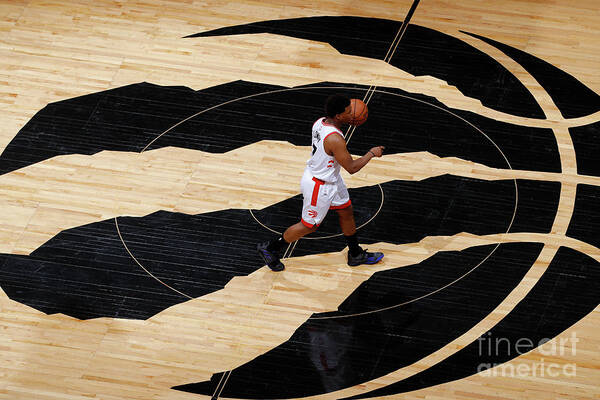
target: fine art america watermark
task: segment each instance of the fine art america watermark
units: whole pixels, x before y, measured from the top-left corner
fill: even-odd
[[[550,340],[545,338],[535,342],[528,338],[513,339],[497,337],[491,337],[491,333],[489,332],[479,338],[479,356],[484,359],[492,359],[505,356],[515,357],[526,353],[536,348],[539,353],[552,359],[558,356],[576,356],[578,339],[574,331],[569,337]],[[560,376],[575,377],[577,372],[577,363],[563,363],[549,362],[543,357],[537,362],[486,363],[479,364],[478,371],[481,376],[526,377],[556,377]]]

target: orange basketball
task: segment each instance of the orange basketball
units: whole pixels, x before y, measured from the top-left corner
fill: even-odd
[[[350,101],[352,117],[350,124],[357,126],[362,124],[367,121],[368,113],[368,108],[366,104],[362,100],[353,98]]]

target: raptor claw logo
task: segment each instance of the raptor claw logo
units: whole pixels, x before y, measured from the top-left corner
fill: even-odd
[[[553,338],[593,311],[600,302],[600,292],[593,286],[600,277],[599,259],[581,249],[596,249],[600,222],[595,216],[600,206],[600,177],[590,174],[576,186],[562,179],[561,171],[592,164],[600,148],[598,123],[582,128],[569,119],[600,111],[600,97],[571,76],[537,58],[501,43],[471,33],[521,63],[552,97],[570,129],[577,160],[562,160],[555,131],[538,125],[545,112],[525,86],[491,57],[458,39],[421,26],[409,25],[398,52],[389,64],[417,76],[431,76],[459,89],[467,100],[479,100],[496,118],[482,116],[468,109],[452,108],[430,94],[410,92],[401,88],[330,82],[287,88],[240,80],[200,91],[141,83],[54,103],[39,111],[8,145],[0,158],[0,181],[44,163],[63,162],[78,165],[115,161],[141,167],[98,193],[111,199],[122,213],[105,220],[79,215],[68,221],[50,215],[44,228],[55,235],[41,238],[29,254],[0,254],[1,286],[9,297],[49,314],[62,313],[81,319],[104,317],[143,320],[154,318],[181,303],[223,290],[232,277],[249,277],[262,267],[254,246],[297,220],[302,198],[268,197],[272,183],[261,185],[273,167],[259,161],[266,148],[275,160],[279,150],[305,157],[313,120],[321,115],[323,100],[334,91],[356,97],[371,93],[369,120],[353,138],[349,150],[362,151],[375,141],[386,148],[386,179],[350,189],[362,243],[387,245],[385,269],[375,272],[352,292],[330,294],[340,296],[339,307],[302,317],[288,342],[274,342],[269,352],[253,356],[230,372],[206,365],[213,376],[195,383],[172,383],[173,389],[211,396],[218,390],[224,398],[297,398],[333,392],[374,381],[377,389],[351,398],[364,398],[397,394],[474,375],[481,360],[477,339],[484,333],[472,330],[495,309],[507,310],[499,322],[489,323],[489,337]],[[315,17],[255,23],[196,34],[181,40],[200,40],[208,36],[265,33],[327,43],[343,54],[382,60],[386,42],[400,27],[401,21],[353,17]],[[300,241],[293,257],[327,256],[347,246],[336,238]],[[535,280],[528,275],[547,243],[558,240],[551,232],[562,234],[561,248],[554,249],[545,273],[530,287],[521,286]],[[214,188],[224,186],[238,192],[248,209],[227,207]],[[146,202],[142,212],[126,197],[136,190],[161,194],[155,203]],[[406,367],[417,362],[427,366],[433,353],[446,356],[419,373],[406,377]],[[143,184],[157,186],[145,189],[135,177],[155,173],[152,166],[162,161],[169,165]],[[337,222],[328,217],[319,230],[325,237],[338,235]],[[448,344],[463,334],[473,341],[459,352]],[[201,166],[182,179],[161,171],[185,170],[191,163]],[[232,174],[212,180],[210,168],[225,164]],[[555,222],[559,207],[574,208],[572,220]],[[443,168],[449,157],[465,175],[448,175]],[[509,361],[516,356],[502,351],[489,359],[490,364]],[[414,264],[404,266],[392,252],[415,255]],[[184,349],[170,349],[169,360],[188,359]],[[81,179],[68,170],[56,182]],[[573,204],[564,196],[567,188],[578,190]],[[260,169],[255,177],[241,159]],[[181,181],[190,181],[196,179],[180,193]],[[235,114],[235,131],[226,123]],[[144,108],[144,122],[135,116]],[[20,199],[6,199],[13,208]],[[337,34],[329,38],[322,26]],[[93,187],[94,176],[84,178]],[[435,51],[422,47],[426,40]],[[43,190],[60,190],[50,184]],[[585,105],[572,99],[585,98]]]

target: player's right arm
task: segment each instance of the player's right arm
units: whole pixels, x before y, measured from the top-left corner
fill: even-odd
[[[334,157],[339,164],[352,175],[362,169],[373,157],[381,157],[383,153],[384,147],[380,146],[374,147],[368,151],[365,155],[354,160],[349,152],[348,152],[345,140],[339,135],[336,134],[327,136],[324,143],[324,149],[329,155]]]

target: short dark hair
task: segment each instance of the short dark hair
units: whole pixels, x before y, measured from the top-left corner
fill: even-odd
[[[346,107],[350,105],[350,99],[342,95],[336,94],[328,97],[325,104],[325,110],[326,116],[332,118],[341,113],[345,111]]]

